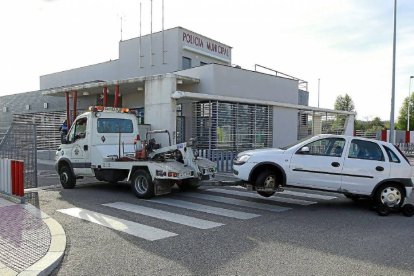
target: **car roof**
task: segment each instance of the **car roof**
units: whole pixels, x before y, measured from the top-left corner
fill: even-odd
[[[373,139],[363,137],[347,135],[328,134],[327,134],[320,134],[315,136],[315,137],[326,138],[332,137],[333,138],[338,138],[355,139],[363,140],[367,141],[374,142],[384,145],[390,145],[391,143],[384,141]]]

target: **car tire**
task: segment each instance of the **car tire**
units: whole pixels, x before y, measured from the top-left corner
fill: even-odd
[[[272,188],[275,189],[277,185],[277,176],[275,172],[271,171],[264,171],[260,173],[255,182],[256,187]],[[258,194],[264,197],[268,197],[272,196],[275,192],[276,191],[257,191]]]
[[[181,189],[179,190],[186,191],[195,190],[199,188],[200,186],[200,181],[197,179],[187,179],[189,180],[184,180],[177,186]]]
[[[151,177],[147,171],[143,170],[139,170],[135,171],[131,178],[131,186],[133,191],[135,195],[139,198],[145,199],[153,197],[155,195],[154,190],[154,184]]]
[[[404,202],[405,195],[404,191],[399,185],[392,183],[385,183],[378,188],[374,196],[374,200],[375,202],[378,206],[383,205],[387,206],[388,208],[399,209],[402,205]]]
[[[64,189],[72,189],[75,187],[76,183],[76,178],[72,171],[68,165],[64,165],[60,168],[59,173],[59,177],[61,184]]]

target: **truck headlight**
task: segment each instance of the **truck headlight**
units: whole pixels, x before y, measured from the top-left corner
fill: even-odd
[[[233,163],[236,165],[242,165],[248,161],[250,157],[250,155],[245,154],[243,155],[237,156],[237,157],[234,161]]]

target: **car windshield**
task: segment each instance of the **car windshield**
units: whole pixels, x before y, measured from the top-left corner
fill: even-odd
[[[301,139],[293,143],[283,147],[279,147],[281,148],[279,149],[286,150],[299,144],[306,140],[308,140],[313,137],[315,136],[308,136],[306,137]]]

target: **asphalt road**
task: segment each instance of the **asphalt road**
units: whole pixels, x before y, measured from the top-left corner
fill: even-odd
[[[396,213],[382,218],[370,209],[368,201],[353,202],[338,194],[299,190],[295,191],[307,194],[290,194],[280,195],[285,202],[278,202],[273,198],[254,198],[254,194],[238,188],[205,187],[192,194],[176,191],[171,194],[157,198],[161,203],[137,199],[126,184],[114,185],[103,183],[94,183],[89,178],[72,190],[63,190],[58,185],[34,194],[33,199],[43,211],[55,218],[65,229],[68,240],[67,250],[62,265],[55,271],[54,275],[414,275],[414,217],[408,218]],[[106,226],[111,225],[111,219],[118,220],[117,225],[122,227],[126,221],[153,227],[154,231],[160,229],[176,235],[152,241],[110,228],[86,220],[94,220]],[[165,201],[178,203],[183,201],[221,209],[222,213],[207,213],[184,208],[165,205]],[[130,206],[138,206],[137,210],[148,210],[149,214],[139,214],[103,205],[117,202]],[[61,211],[81,207],[84,219],[76,218]],[[232,211],[259,216],[243,219],[223,215]],[[190,225],[194,218],[200,219],[204,226],[213,223],[210,229],[200,229]],[[59,181],[50,176],[39,178],[39,184],[44,181],[54,185]],[[172,222],[176,215],[185,215],[180,223]],[[315,194],[337,198],[318,198]],[[165,217],[161,211],[173,213]],[[230,190],[230,194],[221,189]]]

